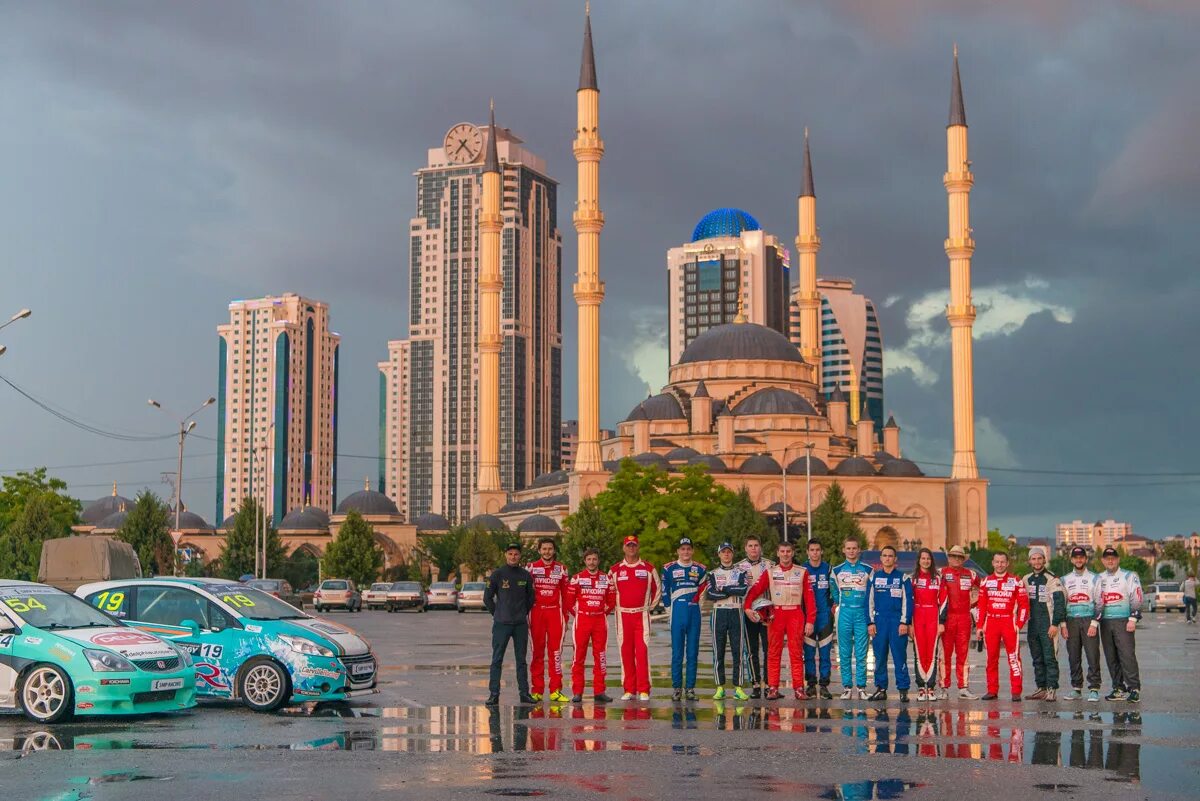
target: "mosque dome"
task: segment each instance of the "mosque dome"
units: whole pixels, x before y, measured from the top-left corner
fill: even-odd
[[[759,454],[750,457],[739,467],[739,472],[744,474],[777,475],[781,474],[783,470],[777,461],[767,454]]]
[[[649,397],[634,408],[626,419],[627,422],[644,419],[651,420],[661,420],[686,419],[679,401],[674,395],[666,393]]]
[[[657,467],[665,471],[671,471],[671,466],[667,459],[662,455],[651,451],[647,451],[632,457],[634,462],[643,467],[648,467],[652,466]]]
[[[876,471],[869,461],[861,457],[856,456],[845,459],[837,465],[833,471],[834,474],[840,476],[872,476],[876,475]]]
[[[700,455],[697,451],[689,446],[681,446],[673,449],[667,453],[665,458],[670,462],[688,462],[694,457]]]
[[[183,531],[212,531],[213,527],[211,526],[199,515],[186,509],[186,504],[179,514],[179,523],[178,530]],[[170,513],[170,522],[172,526],[176,520],[173,509]]]
[[[123,526],[128,514],[126,510],[121,510],[112,513],[96,524],[95,529],[102,531],[119,531]]]
[[[806,468],[806,464],[807,456],[800,456],[787,465],[787,473],[790,475],[802,475],[822,476],[830,474],[826,463],[818,457],[812,457],[810,466]]]
[[[688,465],[701,464],[705,465],[711,474],[728,472],[728,468],[724,461],[715,455],[707,454],[698,454],[689,459]]]
[[[534,478],[530,486],[532,488],[541,488],[566,483],[569,481],[569,472],[565,470],[557,470],[542,474]]]
[[[709,212],[695,226],[692,237],[693,242],[716,237],[738,236],[744,231],[753,231],[762,230],[759,222],[750,214],[740,209],[732,208],[720,208]]]
[[[440,514],[432,512],[417,515],[412,521],[419,532],[432,531],[442,532],[449,531],[451,525],[446,517]]]
[[[918,465],[912,461],[904,458],[892,458],[883,462],[879,471],[880,475],[890,477],[922,477],[925,475]]]
[[[737,404],[732,411],[736,416],[755,415],[817,415],[816,411],[808,401],[796,393],[779,387],[766,387],[754,393]]]
[[[488,532],[506,532],[509,530],[507,525],[498,517],[491,514],[483,513],[473,517],[467,522],[467,527],[470,528]]]
[[[764,360],[803,363],[803,359],[797,347],[778,331],[755,323],[739,323],[735,322],[715,326],[696,337],[680,356],[677,364],[727,360]]]
[[[524,519],[518,526],[517,531],[522,534],[559,534],[561,530],[558,524],[551,518],[545,515],[539,514],[534,514]]]
[[[347,514],[353,510],[364,516],[396,516],[400,514],[394,502],[385,494],[365,488],[348,496],[337,506],[337,514]]]
[[[301,507],[292,510],[281,520],[277,528],[283,531],[318,531],[327,532],[329,525],[328,518],[323,511],[315,507]]]
[[[82,522],[88,525],[96,526],[106,518],[117,512],[131,510],[135,504],[133,500],[116,494],[116,487],[114,483],[113,494],[99,499],[88,504],[82,511],[80,515]]]

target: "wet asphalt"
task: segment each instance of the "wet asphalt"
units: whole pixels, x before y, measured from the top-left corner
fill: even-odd
[[[18,716],[0,715],[0,797],[25,801],[75,801],[79,799],[331,799],[588,798],[603,794],[616,799],[731,798],[909,799],[1074,798],[1200,798],[1200,671],[1200,626],[1186,626],[1179,614],[1150,614],[1137,639],[1145,695],[1141,704],[958,701],[900,704],[894,693],[889,702],[714,702],[706,641],[701,649],[700,702],[674,705],[669,699],[669,639],[665,621],[656,622],[651,652],[657,696],[649,703],[521,706],[507,685],[498,710],[485,707],[490,620],[483,614],[446,612],[331,614],[369,638],[381,662],[380,693],[348,704],[318,705],[262,716],[228,704],[206,704],[189,713],[141,719],[104,719],[39,728]],[[972,688],[982,693],[982,655],[972,651]],[[609,642],[610,685],[620,681],[615,642]],[[1033,670],[1024,651],[1028,693]],[[1061,654],[1063,683],[1067,677],[1065,652]]]

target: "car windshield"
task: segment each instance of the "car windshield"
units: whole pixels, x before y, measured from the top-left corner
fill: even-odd
[[[269,592],[278,591],[282,588],[282,580],[257,579],[246,582],[247,586],[262,590]]]
[[[262,591],[251,588],[226,587],[222,592],[216,593],[219,598],[247,619],[259,620],[303,619],[309,617],[289,604]]]
[[[1172,583],[1157,584],[1157,592],[1172,593],[1180,591],[1180,584]]]
[[[441,591],[454,590],[456,586],[452,583],[448,583],[440,582],[431,584],[430,589],[435,590]]]
[[[0,587],[0,602],[18,615],[31,626],[44,630],[98,627],[108,627],[119,625],[114,619],[76,597],[55,588],[43,586]]]
[[[421,588],[420,584],[417,582],[396,582],[391,586],[391,590],[399,592],[420,592]]]
[[[330,580],[322,583],[320,588],[323,590],[347,590],[348,586],[347,582],[343,580]]]
[[[485,584],[481,582],[469,582],[463,585],[463,591],[481,591],[485,590]]]
[[[388,583],[375,583],[371,585],[371,591],[385,591],[389,589],[391,585]]]

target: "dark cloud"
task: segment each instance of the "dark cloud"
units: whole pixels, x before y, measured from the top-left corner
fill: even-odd
[[[951,41],[960,43],[974,166],[975,284],[981,291],[1071,313],[1012,311],[1020,325],[977,342],[977,411],[984,420],[980,459],[1015,460],[1017,466],[1167,472],[1194,469],[1189,401],[1199,388],[1184,345],[1196,340],[1199,188],[1193,133],[1200,118],[1190,77],[1200,72],[1196,5],[1175,1],[970,4],[956,0],[741,3],[600,1],[593,17],[602,101],[605,308],[602,419],[611,426],[643,396],[665,304],[665,250],[686,240],[696,220],[713,206],[742,205],[787,243],[794,238],[801,129],[811,127],[822,237],[821,271],[854,277],[875,300],[896,299],[881,311],[888,348],[944,330],[943,321],[909,331],[910,309],[946,286],[944,142]],[[406,329],[407,223],[414,211],[412,175],[450,124],[484,118],[488,98],[495,95],[499,121],[521,135],[560,181],[564,247],[564,417],[575,409],[574,233],[569,222],[575,188],[571,143],[582,19],[575,3],[425,3],[363,1],[346,3],[10,3],[0,14],[0,237],[7,245],[0,275],[10,305],[36,307],[34,318],[4,331],[4,372],[71,410],[136,431],[163,428],[144,408],[145,395],[175,391],[180,407],[215,386],[215,330],[232,298],[295,290],[328,300],[344,341],[341,442],[348,455],[375,450],[375,363]],[[1194,528],[1197,484],[1131,490],[1003,487],[1037,475],[996,472],[992,521],[1043,536],[1054,519],[1118,515],[1152,535]],[[0,434],[1,468],[161,455],[160,450],[79,437],[10,394],[0,394],[0,415],[23,423]],[[923,458],[949,461],[948,352],[934,340],[915,350],[938,378],[920,383],[905,371],[888,376],[888,402]],[[158,464],[62,471],[86,497],[111,478],[157,485]],[[211,515],[212,456],[190,460],[192,505]],[[345,459],[343,477],[371,472],[368,461]]]

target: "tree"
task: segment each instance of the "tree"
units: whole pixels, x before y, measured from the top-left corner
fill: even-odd
[[[1137,574],[1144,587],[1152,581],[1153,573],[1148,562],[1142,558],[1129,555],[1125,553],[1124,548],[1119,550],[1120,556],[1119,567],[1133,572]]]
[[[0,577],[37,581],[42,543],[46,540],[69,536],[73,525],[78,521],[80,502],[64,494],[66,483],[56,478],[47,478],[46,468],[39,468],[31,472],[23,471],[11,476],[4,476],[0,487]]]
[[[1176,573],[1174,567],[1169,563],[1163,563],[1158,568],[1159,577],[1166,580],[1174,580],[1176,577]]]
[[[256,544],[260,535],[259,504],[249,496],[242,501],[236,514],[233,527],[229,530],[220,557],[220,572],[224,578],[237,579],[243,575],[255,573]],[[266,539],[266,572],[269,577],[278,576],[284,564],[285,552],[277,531],[269,524]]]
[[[383,551],[375,540],[374,528],[365,521],[357,511],[350,511],[340,528],[337,536],[328,546],[321,562],[323,575],[350,579],[360,586],[367,586],[377,578],[385,562]]]
[[[715,528],[715,532],[720,540],[730,542],[734,547],[736,555],[741,553],[746,539],[752,535],[760,539],[765,555],[773,556],[779,540],[778,532],[762,514],[756,509],[747,487],[743,485],[733,495]]]
[[[825,553],[832,557],[842,552],[842,545],[849,537],[856,537],[865,548],[865,535],[852,514],[847,509],[847,502],[843,491],[838,482],[834,481],[820,504],[813,510],[812,517],[813,538],[821,542]]]
[[[136,498],[133,508],[129,510],[122,528],[116,533],[116,538],[131,545],[137,554],[145,575],[169,575],[174,572],[175,556],[175,546],[170,534],[170,509],[153,493],[145,489]]]
[[[282,568],[281,576],[291,584],[294,589],[299,590],[314,584],[318,581],[320,570],[319,558],[306,548],[297,548],[287,558]]]
[[[1057,555],[1049,560],[1047,569],[1056,576],[1061,577],[1073,571],[1074,567],[1070,560],[1067,556]]]
[[[457,551],[465,530],[461,526],[457,526],[442,534],[424,534],[419,536],[416,552],[419,558],[435,568],[441,580],[447,580],[448,576],[458,572]]]
[[[486,532],[479,529],[472,528],[464,531],[455,553],[456,562],[467,570],[474,579],[479,580],[499,564],[500,549],[497,545],[495,533]]]
[[[589,548],[594,548],[599,552],[602,570],[622,559],[621,539],[617,533],[605,525],[599,506],[595,498],[584,498],[576,512],[566,517],[563,524],[565,534],[562,545],[561,559],[573,573],[583,569],[583,552]]]

